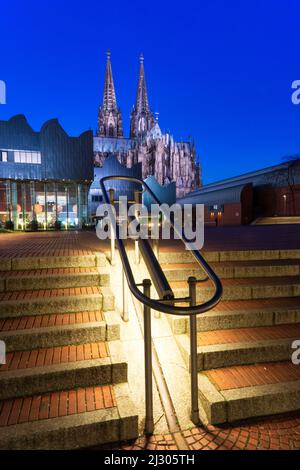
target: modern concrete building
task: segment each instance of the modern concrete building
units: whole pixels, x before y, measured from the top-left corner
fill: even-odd
[[[69,137],[56,119],[48,121],[44,124],[39,132],[33,130],[23,115],[17,115],[6,121],[0,121],[0,223],[16,230],[29,229],[73,228],[81,226],[88,221],[88,191],[93,178],[93,136],[91,131],[85,132],[78,137]]]
[[[205,204],[205,223],[213,225],[232,225],[249,224],[254,220],[263,217],[290,216],[295,216],[300,215],[300,159],[296,158],[281,164],[269,167],[214,183],[206,185],[197,190],[192,192],[185,197],[177,201],[183,204]]]

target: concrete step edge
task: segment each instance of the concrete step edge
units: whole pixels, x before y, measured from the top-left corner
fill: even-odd
[[[277,362],[290,360],[293,352],[292,345],[293,341],[299,338],[283,338],[272,340],[233,343],[229,344],[219,344],[207,346],[198,346],[197,351],[197,361],[198,371],[214,369],[239,365],[252,364],[268,362]],[[188,368],[190,367],[190,343],[188,335],[179,335],[176,340],[185,362]]]
[[[10,292],[30,290],[50,289],[61,288],[88,287],[98,285],[102,285],[102,279],[101,274],[95,272],[88,273],[55,274],[44,276],[42,275],[37,278],[34,276],[11,277],[2,281],[3,292]],[[104,278],[104,285],[107,285],[107,279]],[[1,290],[1,283],[0,288]]]
[[[216,312],[212,311],[197,316],[197,332],[224,329],[249,327],[272,326],[287,324],[300,323],[300,305],[299,308],[271,308],[267,310],[263,309],[258,309],[223,311]],[[188,332],[189,325],[189,321],[186,317],[182,316],[173,317],[169,315],[168,320],[174,334],[184,334]]]
[[[265,416],[296,411],[300,410],[300,381],[286,382],[282,383],[241,388],[233,390],[219,391],[214,386],[204,374],[200,372],[198,375],[199,387],[199,404],[204,410],[209,424],[218,424],[243,420],[256,417]]]
[[[127,381],[127,363],[120,341],[116,341],[108,345],[110,355],[103,358],[78,361],[63,363],[52,365],[23,369],[12,370],[0,372],[0,400],[46,393],[61,390],[66,390],[80,387],[101,385],[122,383]]]
[[[232,251],[234,250],[220,251],[201,251],[201,253],[208,262],[227,261],[267,260],[292,259],[300,258],[300,249],[283,249],[281,250],[240,250]],[[186,260],[183,262],[193,262],[196,260],[190,252],[182,250],[182,251],[165,252],[160,250],[159,255],[159,259],[161,263],[166,263],[171,262],[175,263],[179,260]]]
[[[99,445],[114,442],[134,439],[138,437],[138,419],[129,392],[127,384],[118,384],[113,387],[116,400],[116,407],[92,412],[87,412],[75,415],[9,426],[0,428],[0,449],[20,450],[41,449],[47,450],[64,449],[76,449]]]
[[[256,277],[279,277],[296,276],[300,274],[300,260],[298,265],[292,265],[288,264],[281,266],[270,266],[266,265],[262,266],[251,266],[245,267],[243,266],[225,267],[214,265],[211,266],[219,276],[224,279],[234,279],[247,278],[252,279]],[[164,272],[169,282],[185,280],[190,276],[194,276],[198,279],[203,279],[206,277],[203,272],[203,271],[199,265],[199,269],[195,267],[191,268],[183,267],[179,270],[165,268]]]
[[[106,341],[119,338],[108,337],[108,330],[105,321],[100,321],[94,322],[57,326],[34,328],[30,329],[10,331],[0,332],[0,340],[5,342],[7,352],[14,351],[20,351],[28,349],[45,348],[55,346],[61,346],[71,344],[79,344],[91,342]]]
[[[100,294],[62,296],[19,300],[3,301],[0,304],[0,319],[12,317],[17,317],[30,314],[31,315],[55,313],[67,313],[82,311],[90,309],[98,309],[111,304],[111,298],[109,302],[103,302],[103,296],[100,292]],[[89,308],[84,304],[90,304]]]
[[[94,254],[70,255],[60,255],[46,256],[38,255],[35,257],[17,257],[9,259],[5,259],[1,260],[1,270],[12,270],[33,269],[37,269],[53,267],[86,267],[107,266],[106,257],[104,253],[96,253]]]
[[[256,300],[270,298],[274,299],[284,297],[298,297],[300,293],[300,282],[294,284],[292,280],[289,284],[277,285],[272,284],[264,285],[259,284],[253,285],[235,285],[229,286],[223,285],[223,300]],[[209,297],[213,295],[214,291],[213,287],[205,287],[200,285],[197,290],[197,302],[206,301]],[[188,288],[173,287],[173,291],[176,297],[180,298],[188,295]]]

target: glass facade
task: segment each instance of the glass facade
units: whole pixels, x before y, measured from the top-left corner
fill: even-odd
[[[24,230],[37,229],[41,230],[59,228],[64,229],[77,228],[81,228],[83,224],[88,222],[88,198],[89,184],[84,184],[57,182],[29,181],[0,180],[0,226],[10,221],[13,222],[15,230]]]

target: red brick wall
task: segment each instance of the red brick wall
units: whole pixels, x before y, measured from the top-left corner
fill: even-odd
[[[300,185],[296,185],[293,192],[291,191],[289,187],[273,188],[259,188],[255,189],[254,202],[255,211],[257,216],[279,216],[300,215]],[[293,200],[293,195],[294,193],[294,203]]]
[[[216,224],[215,219],[218,218],[218,226],[233,225],[240,225],[242,218],[242,211],[240,203],[232,203],[230,204],[224,204],[224,213],[216,213],[209,211],[209,207],[205,206],[205,224],[208,225],[215,226]]]

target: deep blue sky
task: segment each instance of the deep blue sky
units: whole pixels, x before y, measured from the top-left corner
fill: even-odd
[[[6,119],[17,113],[24,113],[33,127],[38,130],[42,123],[49,118],[58,117],[68,133],[76,135],[88,128],[96,129],[98,105],[102,98],[106,48],[110,47],[118,103],[122,109],[125,130],[128,134],[129,114],[135,99],[139,52],[144,52],[150,106],[160,113],[159,122],[163,130],[169,129],[177,139],[193,136],[201,161],[205,183],[281,162],[285,155],[300,153],[300,105],[296,106],[291,103],[291,82],[300,78],[299,42],[300,0],[237,1],[225,0],[148,1],[54,0],[5,0],[0,3],[0,78],[7,83],[7,105],[0,107],[0,119]]]

